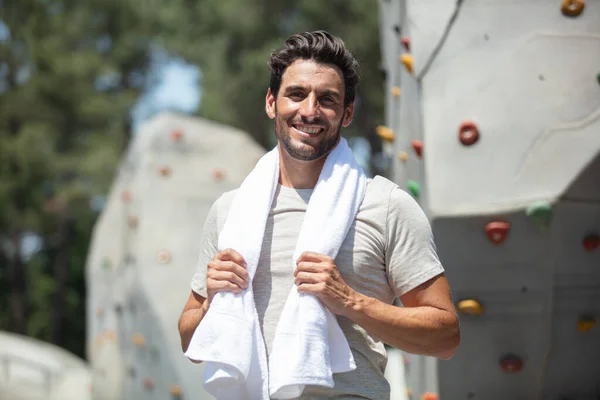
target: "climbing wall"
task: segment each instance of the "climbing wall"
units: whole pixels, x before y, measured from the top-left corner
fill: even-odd
[[[382,68],[387,75],[385,124],[377,128],[389,161],[389,175],[417,199],[431,220],[438,251],[446,269],[461,321],[462,342],[454,359],[447,361],[405,354],[407,393],[412,399],[597,399],[600,395],[600,329],[596,325],[600,307],[600,0],[457,0],[381,0]]]
[[[247,134],[212,122],[165,112],[152,120],[137,132],[123,160],[103,212],[95,227],[87,264],[88,299],[87,303],[88,355],[92,370],[94,399],[107,400],[211,399],[202,388],[203,366],[191,363],[182,353],[176,322],[190,293],[190,282],[194,272],[199,250],[199,237],[210,206],[222,193],[239,186],[264,152]]]

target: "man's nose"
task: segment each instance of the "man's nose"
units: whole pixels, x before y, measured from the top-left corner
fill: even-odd
[[[318,102],[316,96],[310,95],[305,98],[301,105],[300,110],[300,114],[304,121],[309,122],[309,123],[316,118],[317,118],[319,110],[318,109]]]

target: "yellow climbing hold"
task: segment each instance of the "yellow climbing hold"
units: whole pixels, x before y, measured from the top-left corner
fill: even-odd
[[[391,92],[395,99],[399,97],[401,92],[400,87],[396,86],[393,86],[391,90]]]
[[[596,325],[596,321],[595,318],[591,317],[580,317],[577,323],[577,328],[579,332],[584,332],[582,333],[588,332]]]
[[[404,152],[405,151],[401,151],[398,153],[398,157],[402,162],[406,162],[408,158],[408,153]]]
[[[384,140],[390,142],[394,140],[395,136],[393,131],[389,128],[385,126],[381,125],[376,128],[376,132],[378,136],[379,136]]]
[[[169,386],[169,391],[171,395],[177,398],[179,398],[183,395],[181,387],[178,385],[173,384]]]
[[[408,54],[404,54],[400,56],[400,60],[404,65],[408,72],[411,73],[413,72],[413,59],[412,55]]]
[[[474,315],[479,315],[483,313],[483,308],[481,304],[477,301],[472,299],[465,299],[467,300],[463,300],[458,303],[457,307],[459,311],[465,314]]]
[[[136,333],[133,337],[133,343],[138,347],[143,347],[145,344],[145,338],[142,334],[138,333]]]

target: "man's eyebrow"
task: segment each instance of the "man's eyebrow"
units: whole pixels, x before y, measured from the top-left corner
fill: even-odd
[[[327,89],[322,91],[318,94],[324,95],[328,95],[340,99],[341,95],[338,91]],[[298,85],[294,85],[285,88],[284,92],[287,93],[295,91],[305,91],[306,89],[305,87]]]

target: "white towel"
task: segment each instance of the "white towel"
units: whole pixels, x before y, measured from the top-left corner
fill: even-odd
[[[301,395],[306,385],[334,386],[332,374],[351,371],[356,367],[349,345],[334,315],[314,295],[298,293],[295,284],[290,292],[279,320],[268,365],[266,351],[255,306],[251,282],[256,272],[266,223],[279,178],[279,156],[277,146],[261,158],[254,169],[243,182],[232,204],[218,243],[218,249],[233,248],[246,259],[250,282],[247,289],[238,294],[223,291],[215,294],[207,313],[195,331],[185,356],[193,360],[203,360],[205,364],[204,388],[219,400],[248,400],[291,399]],[[339,143],[327,158],[309,202],[292,262],[295,270],[298,257],[305,251],[311,251],[335,257],[353,222],[366,190],[367,178],[355,159],[345,139],[341,138]]]

